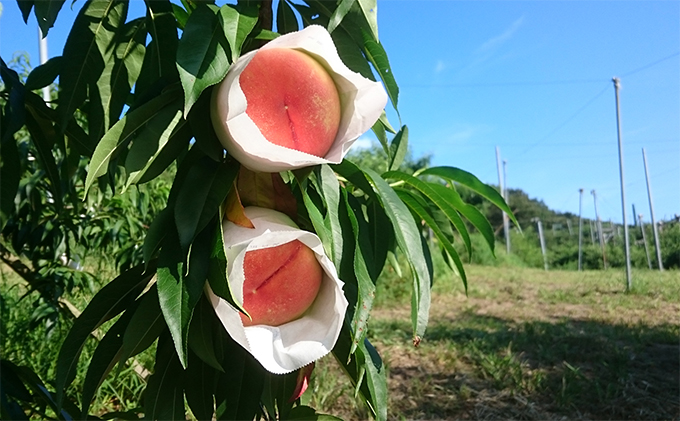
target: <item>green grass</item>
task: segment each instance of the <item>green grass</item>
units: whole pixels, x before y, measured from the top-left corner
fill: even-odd
[[[55,391],[56,365],[61,343],[66,336],[72,324],[72,318],[65,316],[59,317],[59,322],[51,330],[43,323],[31,323],[31,316],[35,309],[35,293],[27,293],[23,280],[5,266],[0,266],[0,295],[2,304],[0,311],[2,322],[0,333],[0,351],[2,357],[20,366],[26,366],[39,376],[51,393]],[[90,414],[101,414],[109,412],[132,410],[137,406],[146,383],[134,371],[128,363],[118,374],[115,368],[104,381],[97,394],[90,408]],[[92,336],[85,344],[73,383],[67,390],[67,398],[82,407],[82,403],[78,399],[81,395],[88,362],[91,358],[98,343]],[[89,288],[76,288],[67,298],[76,308],[83,310],[93,294]],[[154,349],[149,349],[135,358],[147,369],[152,369]],[[109,281],[115,272],[107,267],[99,268]],[[104,324],[100,329],[103,333],[114,323],[115,319]],[[43,419],[35,413],[31,419]],[[54,416],[48,410],[47,415]]]
[[[680,416],[679,383],[680,292],[678,286],[679,272],[634,271],[634,290],[625,293],[625,273],[613,270],[580,272],[552,271],[512,267],[468,266],[469,287],[467,297],[459,279],[447,272],[435,280],[429,328],[419,348],[412,348],[407,288],[388,271],[378,292],[390,298],[380,300],[369,323],[371,340],[382,354],[388,368],[390,395],[390,419],[449,419],[470,418],[493,419],[523,418],[538,419],[676,419]],[[330,390],[351,390],[332,360],[327,358],[318,364],[316,374],[323,378],[314,383],[313,397],[325,393],[327,397],[319,407],[326,412],[356,420],[359,409],[354,400],[330,395]]]

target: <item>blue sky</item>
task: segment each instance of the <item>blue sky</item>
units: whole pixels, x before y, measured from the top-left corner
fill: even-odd
[[[487,183],[497,184],[495,146],[507,162],[508,187],[519,188],[557,210],[578,213],[578,188],[584,188],[583,216],[595,217],[591,189],[598,193],[598,209],[603,220],[622,221],[613,76],[621,77],[621,108],[628,221],[632,222],[631,204],[650,221],[641,150],[646,148],[657,219],[668,219],[680,213],[680,1],[548,1],[500,2],[387,0],[378,2],[380,40],[386,48],[400,89],[399,108],[403,124],[409,125],[411,146],[415,155],[431,154],[434,165],[451,165],[470,171]],[[25,26],[14,1],[3,0],[0,21],[0,54],[7,61],[16,50],[27,51],[37,63],[37,27],[33,16]],[[67,1],[49,37],[49,57],[59,55],[75,14]],[[399,124],[395,113],[389,112],[393,125]]]

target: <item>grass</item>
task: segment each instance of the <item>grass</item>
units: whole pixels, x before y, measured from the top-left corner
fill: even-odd
[[[444,269],[442,262],[434,261],[440,274],[434,282],[430,324],[420,347],[412,347],[409,302],[409,281],[398,278],[389,266],[378,286],[376,304],[369,323],[369,336],[383,357],[388,371],[389,419],[680,419],[679,390],[680,289],[678,272],[634,271],[634,290],[625,293],[625,274],[621,271],[552,271],[504,266],[467,266],[469,288],[466,295],[459,278]],[[28,326],[31,299],[19,300],[25,292],[19,280],[3,267],[0,288],[3,297],[1,350],[3,357],[32,368],[46,380],[54,378],[55,358],[70,323],[60,325],[52,337],[47,336],[43,326]],[[368,412],[354,396],[354,390],[331,356],[318,361],[309,390],[303,397],[303,403],[349,420],[368,419]],[[113,373],[103,384],[91,409],[94,414],[133,409],[145,384],[127,367],[114,380]],[[90,358],[96,344],[92,339],[84,349],[79,370],[69,395],[75,397],[84,377],[84,363]],[[81,310],[91,293],[83,288],[68,298]],[[150,370],[153,349],[137,357]]]
[[[56,364],[62,340],[66,337],[73,321],[62,316],[59,323],[49,330],[44,323],[31,323],[31,315],[34,310],[35,293],[27,294],[26,284],[8,266],[0,265],[0,312],[2,321],[0,333],[0,351],[3,357],[18,365],[27,367],[38,374],[51,392],[55,392]],[[136,408],[146,384],[129,364],[118,373],[115,368],[103,382],[90,408],[90,413],[99,414],[116,411],[127,411]],[[82,394],[82,388],[87,368],[87,363],[91,358],[98,343],[94,338],[90,338],[83,348],[75,379],[67,391],[67,396],[80,407],[82,403],[78,399]],[[94,292],[87,287],[77,287],[66,297],[74,306],[82,311],[87,305]],[[149,349],[135,358],[147,369],[153,369],[153,349]],[[103,280],[111,280],[115,275],[115,270],[99,265],[97,271]],[[105,332],[115,321],[115,319],[104,324],[100,329]],[[54,416],[48,408],[47,415]]]
[[[467,297],[459,281],[448,275],[436,279],[429,328],[420,346],[412,347],[408,294],[392,278],[378,289],[390,298],[379,301],[369,323],[371,340],[382,354],[388,369],[388,384],[390,391],[389,418],[398,419],[680,419],[679,384],[680,293],[677,270],[665,272],[635,271],[633,291],[625,293],[625,275],[622,271],[550,272],[528,268],[468,266],[469,288]],[[325,394],[326,400],[316,402],[321,410],[350,419],[365,419],[365,410],[352,398],[351,390],[332,359],[326,358],[317,364],[316,379],[312,384],[311,401]],[[329,395],[329,391],[345,390],[343,395]]]

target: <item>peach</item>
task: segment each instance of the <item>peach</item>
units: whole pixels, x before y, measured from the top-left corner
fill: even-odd
[[[320,288],[324,272],[316,257],[315,253],[308,247],[298,240],[273,247],[249,251],[245,253],[244,261],[243,306],[250,315],[252,320],[241,314],[244,326],[249,326],[261,324],[273,326],[278,326],[301,317],[314,301]]]
[[[239,83],[247,101],[246,113],[268,141],[274,144],[320,157],[324,157],[335,141],[341,118],[341,105],[337,88],[330,74],[316,59],[301,51],[289,48],[270,48],[258,51],[240,75]]]

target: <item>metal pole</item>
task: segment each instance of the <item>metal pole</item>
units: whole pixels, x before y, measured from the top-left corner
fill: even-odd
[[[614,76],[613,81],[615,89],[616,107],[617,124],[618,142],[619,160],[620,174],[621,194],[622,211],[624,235],[624,246],[626,262],[626,266],[627,290],[632,289],[632,279],[630,255],[629,232],[627,222],[626,209],[625,192],[624,173],[623,150],[621,130],[619,93],[620,85],[620,79]]]
[[[594,199],[594,203],[596,218],[596,225],[598,233],[598,237],[601,248],[603,259],[603,266],[606,271],[607,267],[607,264],[605,246],[602,226],[601,219],[600,219],[597,207],[597,198],[595,190],[591,190],[591,194],[593,195]]]
[[[38,25],[39,45],[39,59],[41,65],[48,61],[47,38],[46,36],[43,36],[42,31]],[[50,86],[42,87],[42,94],[43,100],[48,104],[51,100]]]
[[[651,270],[652,269],[652,265],[648,247],[646,237],[643,220],[643,215],[639,213],[638,217],[639,219],[639,223],[642,235],[643,242],[646,255],[649,269]]]
[[[579,211],[578,246],[578,271],[582,271],[582,197],[584,189],[582,187],[579,191]]]
[[[541,220],[538,218],[536,218],[541,248],[543,256],[544,264],[544,268],[547,272],[549,268],[545,243],[542,226]]]
[[[500,194],[504,197],[504,188],[503,175],[501,165],[500,153],[498,145],[496,146],[496,155],[499,185]],[[508,253],[510,252],[509,247],[509,234],[508,230],[509,226],[508,221],[508,215],[504,212],[502,212],[503,224],[504,230],[504,234],[506,241],[506,248]]]
[[[503,224],[504,222],[504,230],[506,234],[506,251],[509,255],[511,251],[511,243],[509,221],[509,216],[504,213]],[[504,185],[503,193],[505,201],[509,204],[509,199],[507,179],[507,170],[506,172],[507,161],[503,159],[503,187]]]
[[[655,244],[657,258],[659,270],[663,272],[663,266],[658,232],[654,213],[652,195],[647,162],[645,149],[642,148],[643,159],[644,163],[645,174],[646,178],[651,219]]]
[[[593,221],[589,219],[589,223],[591,240],[592,245],[595,245],[595,229],[593,225]]]

